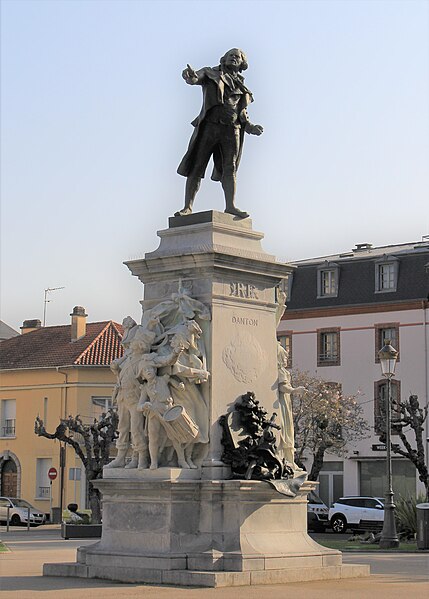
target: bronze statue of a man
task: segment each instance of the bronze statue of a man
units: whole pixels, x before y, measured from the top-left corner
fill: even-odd
[[[262,134],[263,127],[250,123],[246,108],[253,100],[252,94],[244,84],[244,79],[240,73],[248,68],[246,56],[242,50],[235,48],[228,51],[220,60],[220,65],[216,67],[205,67],[195,72],[188,64],[182,75],[186,82],[191,85],[201,85],[203,90],[203,106],[199,115],[192,123],[195,129],[190,141],[188,149],[179,166],[177,172],[187,178],[185,193],[185,205],[183,209],[175,213],[175,217],[191,214],[194,201],[209,160],[213,155],[214,167],[211,180],[220,181],[224,191],[226,207],[225,212],[243,218],[249,217],[248,213],[238,209],[235,205],[236,173],[240,160],[245,132],[258,136]]]

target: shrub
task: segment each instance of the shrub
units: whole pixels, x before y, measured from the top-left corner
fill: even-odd
[[[417,512],[416,505],[425,501],[424,495],[421,495],[416,498],[413,496],[404,497],[400,496],[396,502],[396,507],[395,511],[397,531],[402,536],[408,538],[413,538],[417,531]]]

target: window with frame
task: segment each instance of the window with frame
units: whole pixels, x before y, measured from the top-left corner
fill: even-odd
[[[1,401],[1,415],[0,432],[0,436],[5,437],[15,437],[16,433],[16,399],[7,399]]]
[[[395,285],[394,274],[394,264],[380,264],[378,272],[378,290],[390,290],[394,289]]]
[[[331,296],[336,294],[337,285],[336,284],[336,272],[333,270],[325,270],[320,272],[321,278],[321,295],[326,296]]]
[[[327,366],[340,365],[340,329],[322,329],[317,331],[317,340],[318,344],[317,361],[318,366]]]
[[[282,346],[288,353],[288,367],[292,367],[292,332],[288,331],[277,336],[278,341],[279,341]]]
[[[385,426],[386,418],[386,405],[388,390],[388,383],[386,379],[375,382],[374,405],[374,430],[376,434],[381,435],[386,432]],[[391,385],[391,434],[397,434],[401,428],[399,424],[401,416],[400,405],[400,381],[394,380],[392,378]]]
[[[99,419],[103,413],[107,413],[107,412],[112,406],[112,396],[91,396],[92,406],[92,418]]]
[[[339,268],[337,264],[326,261],[323,265],[319,266],[317,270],[317,298],[328,297],[337,297],[338,293],[339,272]]]
[[[41,499],[50,499],[50,483],[48,475],[48,472],[52,465],[52,458],[36,458],[36,479],[35,498],[40,500]]]
[[[398,268],[398,258],[383,256],[383,258],[375,263],[375,291],[379,293],[382,292],[393,292],[397,290]]]
[[[398,351],[398,356],[397,360],[399,361],[399,323],[385,323],[381,324],[375,324],[375,362],[378,363],[380,362],[378,353],[383,346],[384,346],[388,340],[392,346]]]

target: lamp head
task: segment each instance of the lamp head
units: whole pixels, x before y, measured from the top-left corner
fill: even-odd
[[[398,355],[398,351],[390,344],[390,340],[386,339],[385,344],[378,353],[379,358],[382,372],[383,376],[387,378],[391,378],[394,376],[396,363]]]

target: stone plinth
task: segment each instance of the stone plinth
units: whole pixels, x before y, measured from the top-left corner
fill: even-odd
[[[208,356],[208,369],[211,374],[210,381],[204,390],[209,408],[209,424],[210,442],[203,468],[203,478],[225,478],[225,471],[221,462],[222,448],[220,443],[221,433],[218,420],[239,397],[248,391],[254,391],[258,399],[271,415],[276,400],[277,362],[276,317],[276,287],[294,271],[291,265],[277,262],[274,256],[265,252],[260,244],[264,234],[253,231],[251,219],[239,219],[228,214],[211,211],[169,219],[170,228],[158,232],[161,242],[158,249],[145,255],[144,259],[130,261],[126,263],[132,273],[144,283],[143,309],[149,309],[179,290],[179,283],[188,290],[189,294],[209,307],[212,315],[211,322],[200,323]]]
[[[367,566],[343,566],[340,552],[322,547],[307,535],[306,495],[315,483],[305,483],[297,497],[292,499],[279,494],[265,482],[255,481],[128,480],[116,478],[101,480],[95,483],[103,495],[103,532],[100,542],[79,549],[77,564],[44,564],[44,575],[102,578],[127,582],[138,582],[200,586],[222,586],[276,583],[369,575]]]
[[[229,480],[230,472],[222,461],[220,416],[227,413],[236,400],[248,391],[253,391],[270,416],[275,409],[278,381],[276,328],[277,286],[292,273],[293,267],[276,261],[275,257],[266,253],[261,246],[262,234],[252,230],[251,219],[242,220],[223,213],[207,212],[169,219],[170,229],[158,232],[161,242],[158,249],[145,255],[144,259],[127,262],[128,269],[144,283],[143,309],[148,310],[167,300],[174,302],[180,288],[185,289],[188,296],[210,308],[211,320],[199,319],[210,378],[199,385],[208,414],[209,442],[201,441],[204,451],[196,461],[197,469],[160,468],[156,470],[113,468],[104,469],[104,479],[92,483],[101,491],[103,498],[103,530],[100,542],[79,549],[77,564],[44,564],[44,575],[111,579],[116,581],[197,586],[225,586],[278,583],[369,575],[368,566],[342,566],[341,553],[320,546],[307,535],[307,494],[316,483],[304,483],[295,499],[280,494],[266,482]]]

